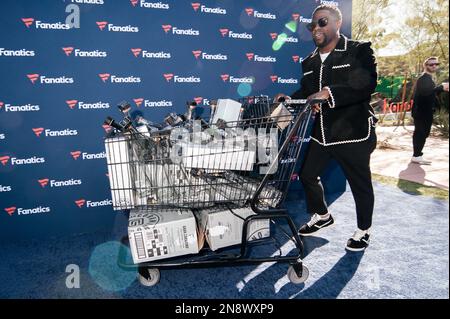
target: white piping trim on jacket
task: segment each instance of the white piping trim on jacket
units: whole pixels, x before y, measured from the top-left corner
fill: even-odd
[[[368,135],[365,137],[361,139],[357,139],[340,141],[331,143],[326,143],[325,141],[323,129],[323,124],[322,113],[321,116],[321,123],[322,137],[324,142],[323,143],[316,139],[317,138],[312,137],[310,138],[319,144],[323,146],[327,146],[338,145],[354,143],[361,142],[368,140],[370,136],[371,132],[371,128],[373,124],[373,120],[371,116],[368,119]]]
[[[335,48],[334,50],[339,52],[343,52],[347,50],[347,39],[348,41],[347,37],[344,36],[344,42],[345,40],[344,45],[344,49],[337,49]]]
[[[352,66],[349,64],[344,64],[342,65],[332,66],[332,69],[337,69],[346,68]]]
[[[325,136],[323,128],[323,113],[320,104],[320,116],[321,132],[323,141],[325,142]],[[323,68],[324,64],[322,62],[321,64],[319,76],[319,91],[323,90],[322,89],[322,84]]]
[[[335,102],[334,97],[331,90],[328,86],[324,87],[324,89],[326,89],[329,93],[330,97],[328,98],[331,99],[331,105],[328,101],[328,103],[330,107],[331,108],[335,108]]]
[[[310,71],[303,73],[303,76],[305,76],[313,73],[312,69],[311,71]]]

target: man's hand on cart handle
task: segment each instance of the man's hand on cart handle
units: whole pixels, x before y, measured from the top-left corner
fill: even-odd
[[[324,88],[322,90],[311,95],[307,97],[307,101],[311,103],[312,104],[311,107],[312,108],[314,112],[319,112],[321,108],[321,103],[325,102],[330,96],[328,89]]]

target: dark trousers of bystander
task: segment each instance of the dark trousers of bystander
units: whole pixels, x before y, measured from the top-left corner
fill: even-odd
[[[420,112],[422,113],[417,113],[413,115],[414,122],[413,145],[413,156],[418,157],[423,155],[423,150],[426,140],[429,135],[431,131],[432,124],[433,118],[433,112]]]

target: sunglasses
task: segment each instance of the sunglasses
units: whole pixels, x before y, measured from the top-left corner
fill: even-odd
[[[306,25],[307,29],[311,32],[315,29],[316,26],[323,27],[327,26],[329,22],[329,19],[327,17],[323,17],[316,21],[311,21],[313,22],[309,23]]]
[[[438,66],[441,64],[439,63],[431,63],[427,64],[427,66]]]

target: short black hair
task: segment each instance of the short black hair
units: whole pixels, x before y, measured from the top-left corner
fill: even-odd
[[[339,8],[336,6],[326,4],[322,4],[317,7],[314,10],[312,14],[312,17],[318,11],[322,10],[326,10],[330,12],[338,21],[342,21],[342,14]]]

